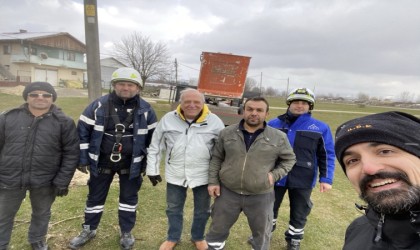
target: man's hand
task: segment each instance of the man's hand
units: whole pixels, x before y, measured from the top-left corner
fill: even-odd
[[[77,167],[77,170],[81,171],[83,173],[88,174],[89,166],[90,165],[81,165]]]
[[[274,178],[272,174],[273,173],[268,173],[268,177],[270,185],[274,185]]]
[[[69,191],[68,187],[55,187],[55,191],[54,189],[56,196],[61,197],[65,196],[67,195]]]
[[[332,185],[331,185],[327,183],[322,183],[321,181],[320,186],[320,191],[321,193],[326,192],[331,189],[332,189]]]
[[[150,181],[151,181],[153,186],[156,186],[160,181],[161,183],[162,179],[160,175],[152,176],[149,175],[148,177]]]
[[[220,196],[220,186],[218,185],[209,185],[208,188],[208,192],[211,197],[215,198],[219,196]]]

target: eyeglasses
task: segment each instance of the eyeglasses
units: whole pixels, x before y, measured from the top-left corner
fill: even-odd
[[[47,98],[52,98],[53,95],[50,93],[42,93],[44,94],[38,93],[29,93],[28,96],[32,98],[42,98],[40,97]]]

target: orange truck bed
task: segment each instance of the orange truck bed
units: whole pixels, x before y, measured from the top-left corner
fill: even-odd
[[[247,73],[251,57],[222,53],[202,52],[201,59],[201,66],[197,89],[206,96],[211,96],[229,98],[242,98],[244,90]]]

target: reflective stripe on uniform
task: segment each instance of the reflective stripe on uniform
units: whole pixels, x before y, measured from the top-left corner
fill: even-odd
[[[297,229],[295,228],[291,225],[289,225],[288,233],[291,235],[302,235],[304,234],[304,230],[303,228],[301,229]]]
[[[99,213],[103,212],[104,208],[104,205],[97,205],[99,206],[91,207],[85,207],[85,211],[83,212],[88,213]]]
[[[94,130],[103,132],[104,130],[104,126],[100,125],[95,125],[94,128]]]
[[[118,209],[122,211],[133,212],[135,212],[137,207],[137,203],[136,205],[131,205],[120,203],[119,202],[119,207]]]
[[[89,156],[92,160],[97,161],[98,161],[98,155],[97,155],[90,153],[89,152]]]
[[[137,132],[138,135],[146,135],[148,133],[148,129],[138,129]]]
[[[152,124],[149,124],[147,128],[148,130],[155,129],[158,123],[159,122],[156,122]]]
[[[133,163],[137,163],[142,161],[144,157],[143,155],[139,157],[135,157],[133,160]]]
[[[220,250],[224,249],[225,244],[225,240],[224,242],[207,242],[208,244],[211,248],[212,249],[216,250]]]
[[[95,125],[95,120],[91,119],[86,116],[85,117],[82,113],[82,115],[80,115],[79,120],[84,122],[89,125],[93,125],[91,126]]]

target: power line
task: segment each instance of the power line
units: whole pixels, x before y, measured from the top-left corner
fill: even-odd
[[[198,71],[199,71],[201,70],[188,66],[178,62],[178,65],[184,66],[184,67]]]

